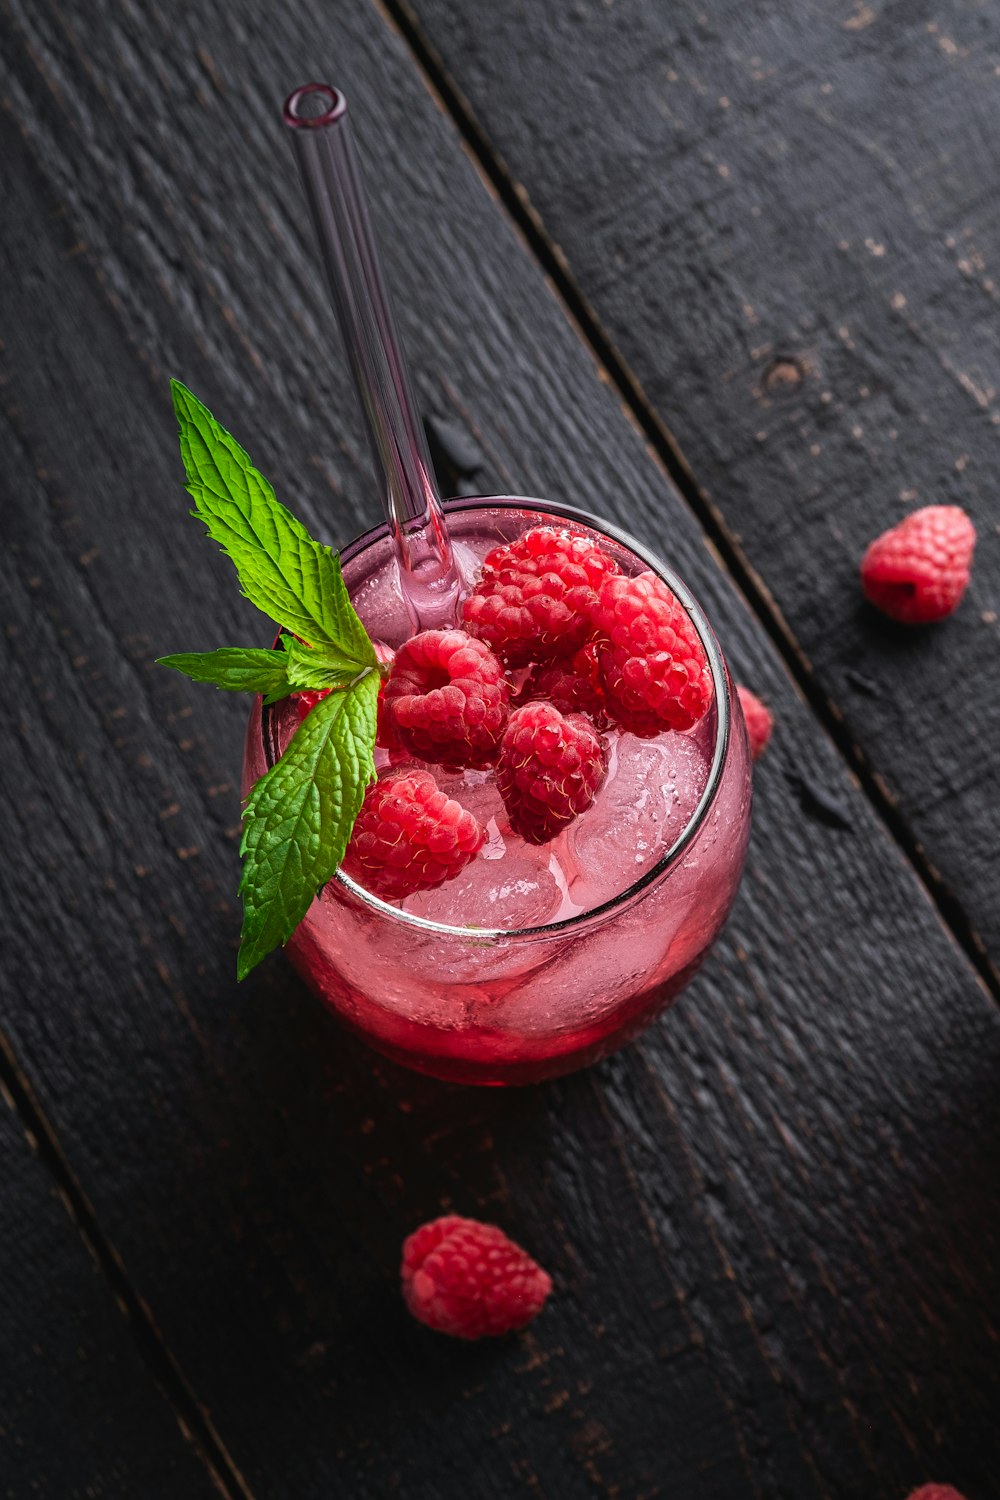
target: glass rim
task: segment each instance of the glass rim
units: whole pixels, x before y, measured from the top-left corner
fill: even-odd
[[[677,574],[625,530],[575,507],[530,496],[466,496],[443,502],[447,514],[491,508],[528,511],[578,523],[608,538],[637,556],[669,586],[691,620],[705,650],[713,682],[717,721],[713,758],[703,793],[678,837],[656,863],[628,887],[600,905],[552,923],[516,928],[453,926],[408,913],[374,895],[338,869],[332,878],[357,900],[384,917],[420,931],[468,941],[487,942],[540,939],[578,932],[629,906],[677,864],[698,833],[717,794],[729,746],[731,726],[727,670],[716,637],[700,605]],[[364,550],[389,536],[389,522],[384,522],[355,537],[339,554],[345,565]],[[264,760],[269,770],[277,761],[268,730],[273,705],[262,706],[261,737]]]

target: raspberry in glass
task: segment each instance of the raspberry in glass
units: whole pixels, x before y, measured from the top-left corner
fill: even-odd
[[[922,624],[943,620],[957,608],[968,585],[976,535],[973,523],[960,506],[938,505],[921,508],[871,542],[861,563],[861,583],[866,598],[885,615],[904,624]]]
[[[434,888],[459,873],[481,848],[485,833],[473,815],[441,790],[431,772],[416,768],[393,771],[368,789],[341,866],[348,875],[376,895],[389,899],[400,899],[415,892]]]
[[[292,695],[295,701],[300,723],[316,704],[328,695],[330,689],[323,690],[303,690]],[[399,748],[391,731],[385,724],[383,706],[384,683],[380,686],[378,702],[378,723],[377,744],[386,749]],[[379,642],[374,642],[374,648],[377,659],[383,665],[390,665],[396,655],[391,648]]]
[[[486,554],[482,577],[463,605],[463,623],[469,632],[487,643],[508,666],[516,668],[532,662],[546,662],[571,654],[587,641],[590,631],[589,614],[603,580],[618,573],[616,562],[592,541],[565,528],[541,526],[530,529],[517,539]]]
[[[385,680],[380,683],[377,710],[377,727],[376,744],[387,751],[399,751],[400,747],[393,730],[387,721],[384,703],[385,697]],[[396,655],[392,648],[376,640],[374,647],[377,659],[383,667],[390,667]]]
[[[292,695],[296,703],[296,709],[299,721],[302,722],[315,705],[326,696],[330,690],[322,690],[318,691],[302,691]]]
[[[563,713],[585,713],[598,729],[608,729],[611,723],[598,678],[597,645],[589,644],[564,661],[534,666],[518,691],[516,701],[518,705],[533,701],[547,700]]]
[[[484,643],[461,630],[423,630],[398,649],[383,694],[384,735],[393,736],[400,747],[425,760],[456,768],[486,766],[494,762],[507,721],[511,689],[500,661]]]
[[[608,578],[600,589],[592,614],[595,631],[599,681],[611,716],[620,726],[641,737],[652,737],[666,729],[687,730],[700,720],[711,703],[712,685],[707,659],[697,632],[679,600],[655,573],[645,572],[633,577],[620,576]]]
[[[401,1274],[404,1299],[412,1315],[431,1329],[467,1340],[499,1335],[524,1327],[538,1315],[553,1285],[547,1273],[522,1249],[495,1226],[452,1214],[424,1224],[404,1241]]]
[[[604,779],[608,765],[604,743],[592,724],[581,714],[564,715],[549,702],[531,702],[513,711],[504,736],[497,768],[497,785],[514,831],[532,845],[548,842],[591,805]]]

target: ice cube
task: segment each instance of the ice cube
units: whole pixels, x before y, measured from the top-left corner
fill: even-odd
[[[494,820],[506,822],[503,806],[496,785],[494,771],[469,769],[457,772],[437,765],[427,767],[434,775],[441,790],[457,801],[468,811],[474,815],[484,829]]]
[[[706,785],[709,767],[707,756],[697,740],[686,734],[669,733],[648,741],[626,733],[611,737],[608,776],[592,807],[579,817],[563,837],[563,863],[568,875],[570,897],[580,907],[587,910],[619,895],[662,858],[686,827]]]
[[[489,860],[478,855],[457,876],[436,889],[408,896],[403,903],[404,910],[450,926],[512,929],[541,925],[556,919],[562,908],[564,884],[551,867],[549,850],[524,844],[507,835],[503,857]]]
[[[554,1036],[605,1028],[609,1019],[642,999],[665,971],[666,957],[675,929],[671,924],[674,914],[663,910],[661,905],[655,913],[640,911],[610,917],[596,931],[564,937],[549,963],[528,975],[501,998],[493,1020],[497,1027],[524,1033]]]

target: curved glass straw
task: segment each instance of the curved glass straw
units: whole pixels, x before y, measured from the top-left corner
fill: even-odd
[[[367,203],[343,94],[326,84],[310,83],[297,88],[284,103],[284,121],[289,126],[334,305],[366,421],[383,502],[395,542],[402,589],[422,628],[453,621],[459,583],[445,520],[419,417],[416,412],[402,346],[396,329],[367,208]]]

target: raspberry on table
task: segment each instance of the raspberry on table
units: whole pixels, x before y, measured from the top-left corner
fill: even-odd
[[[773,716],[765,704],[748,688],[738,684],[736,689],[746,725],[751,755],[754,761],[758,760],[765,750],[769,742],[773,727]]]
[[[433,888],[458,874],[480,849],[486,835],[474,816],[442,791],[429,771],[413,768],[393,771],[369,788],[357,817],[341,868],[373,894],[389,899],[400,899],[417,891]]]
[[[951,1486],[933,1483],[929,1483],[912,1492],[906,1500],[964,1500],[963,1496]]]
[[[932,623],[948,617],[958,606],[968,585],[976,535],[972,521],[958,505],[937,505],[921,508],[875,539],[868,547],[861,564],[861,583],[866,598],[885,615],[904,624]]]
[[[532,662],[546,662],[574,653],[590,636],[589,613],[603,580],[619,572],[614,559],[588,538],[562,528],[539,525],[512,542],[494,549],[485,557],[483,575],[463,606],[463,623],[470,633],[487,643],[509,667],[520,667]]]
[[[467,1340],[504,1334],[523,1327],[539,1313],[553,1285],[548,1274],[522,1249],[495,1226],[451,1214],[424,1224],[404,1241],[401,1271],[403,1296],[412,1315],[431,1329]]]
[[[591,805],[605,777],[607,765],[605,746],[596,730],[582,714],[564,715],[548,701],[527,703],[512,712],[503,739],[497,769],[497,785],[514,831],[528,842],[541,845],[555,837],[564,827]]]
[[[582,648],[567,660],[533,667],[516,695],[517,705],[533,701],[547,700],[563,713],[585,713],[598,729],[607,729],[611,724],[598,678],[597,651],[593,643]]]
[[[651,737],[667,729],[684,730],[691,727],[704,715],[712,699],[712,683],[707,658],[697,631],[679,600],[659,577],[650,571],[631,577],[609,577],[602,586],[593,610],[599,679],[610,714],[621,727],[643,737]]]
[[[384,734],[393,736],[400,747],[423,759],[455,768],[482,767],[494,762],[507,721],[511,688],[499,660],[482,641],[456,629],[423,631],[413,637],[398,649],[383,694]]]

